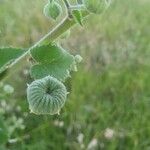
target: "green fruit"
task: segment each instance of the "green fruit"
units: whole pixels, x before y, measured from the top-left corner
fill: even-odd
[[[91,13],[100,14],[107,8],[108,8],[108,7],[110,4],[110,0],[84,0],[84,3],[86,7]]]
[[[46,17],[51,18],[55,20],[58,18],[62,11],[62,9],[60,5],[56,2],[54,1],[49,2],[51,1],[49,1],[45,6],[43,12]]]
[[[29,108],[32,113],[39,114],[51,114],[49,115],[59,114],[59,113],[61,109],[64,105],[67,97],[68,92],[67,92],[66,88],[63,83],[60,82],[60,81],[53,77],[49,76],[34,81],[28,86],[27,91],[27,97],[29,105]]]

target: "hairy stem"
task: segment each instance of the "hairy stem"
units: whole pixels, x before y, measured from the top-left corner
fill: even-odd
[[[69,18],[72,18],[72,16],[70,8],[70,4],[68,0],[63,0],[66,7],[67,11],[68,14],[67,14]]]
[[[73,10],[80,10],[85,9],[85,6],[82,4],[78,4],[80,5],[74,5],[70,6],[70,9]]]
[[[7,69],[7,76],[1,80],[5,80],[15,72],[13,71],[17,69],[15,68],[21,68],[20,62],[24,61],[25,60],[29,57],[30,57],[30,51],[34,48],[38,46],[43,43],[46,39],[50,43],[54,41],[60,36],[64,33],[74,25],[77,23],[73,20],[75,19],[70,19],[68,16],[66,17],[56,26],[55,27],[55,28],[50,31],[42,38],[32,46],[24,53],[11,64]],[[83,15],[84,17],[88,16],[89,13],[87,11],[83,11]]]

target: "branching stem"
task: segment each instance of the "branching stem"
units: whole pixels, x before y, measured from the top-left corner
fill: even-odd
[[[34,48],[38,46],[43,43],[46,39],[50,43],[54,41],[60,36],[64,33],[74,25],[77,23],[73,20],[75,19],[70,19],[68,16],[66,17],[56,26],[55,27],[55,28],[50,31],[42,38],[32,46],[24,53],[11,64],[7,69],[7,76],[1,80],[5,80],[6,79],[13,74],[16,69],[17,68],[21,68],[20,62],[24,61],[25,60],[29,57],[30,57],[30,51]],[[88,16],[89,13],[87,11],[83,11],[83,15],[84,17]]]
[[[71,6],[68,0],[63,0],[67,10],[67,14],[69,18],[72,18],[72,16],[70,8]]]

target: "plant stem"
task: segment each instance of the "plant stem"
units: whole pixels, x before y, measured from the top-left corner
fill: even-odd
[[[67,0],[63,0],[67,8],[68,10],[70,6],[70,4],[68,0]]]
[[[78,5],[71,5],[70,8],[72,10],[80,10],[85,8],[86,7],[82,4]]]
[[[20,68],[19,69],[23,66],[19,64],[21,63],[20,62],[24,61],[25,60],[29,57],[30,57],[30,51],[41,44],[43,41],[47,39],[49,43],[53,42],[54,41],[69,29],[74,25],[77,23],[73,20],[75,19],[70,19],[68,16],[66,17],[56,26],[55,27],[55,28],[50,31],[42,38],[32,46],[24,53],[11,64],[7,69],[7,75],[4,79],[3,77],[2,80],[5,80],[15,72],[16,68]],[[83,16],[85,17],[89,15],[90,14],[86,11],[83,11]]]
[[[28,55],[30,55],[30,51],[34,48],[41,44],[43,41],[49,37],[49,42],[51,42],[57,38],[60,36],[58,35],[61,35],[64,31],[68,29],[68,27],[71,27],[74,23],[73,21],[69,21],[68,23],[68,18],[63,19],[65,20],[61,20],[63,21],[59,23],[54,29],[49,32],[42,38],[32,46],[20,57],[13,62],[10,66],[10,68],[20,61],[21,60]]]
[[[70,4],[68,0],[63,0],[66,7],[67,11],[68,14],[67,14],[69,18],[72,18],[72,16],[70,8]]]

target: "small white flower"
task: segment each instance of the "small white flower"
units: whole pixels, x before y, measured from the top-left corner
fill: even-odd
[[[114,134],[115,133],[113,129],[107,128],[104,133],[105,138],[110,140],[111,139],[113,138]]]
[[[23,72],[24,75],[28,75],[29,74],[29,70],[28,69],[24,69]]]
[[[64,122],[63,121],[55,120],[54,123],[55,126],[62,128],[64,126]]]
[[[19,140],[16,138],[14,139],[9,139],[9,141],[8,142],[12,144],[13,143],[15,143]]]
[[[57,120],[55,120],[54,123],[55,126],[58,126],[59,125],[59,121]]]
[[[84,137],[83,133],[79,133],[79,135],[77,136],[77,140],[81,145],[83,142]]]
[[[59,122],[59,127],[63,127],[64,126],[64,122],[62,121]]]
[[[3,91],[4,89],[5,93],[10,94],[12,94],[14,91],[14,89],[11,85],[8,84],[4,85]]]
[[[95,137],[94,139],[92,139],[90,143],[89,143],[87,148],[88,150],[92,150],[97,147],[98,143],[98,141]]]

